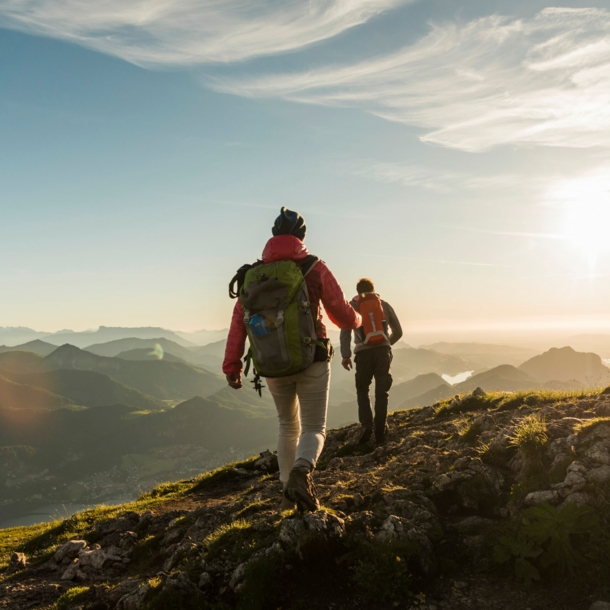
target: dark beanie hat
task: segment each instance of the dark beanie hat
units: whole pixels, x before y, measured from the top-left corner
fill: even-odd
[[[306,225],[302,216],[296,212],[290,210],[282,206],[280,215],[276,219],[272,231],[273,236],[284,235],[292,235],[302,240],[304,240],[306,233]]]

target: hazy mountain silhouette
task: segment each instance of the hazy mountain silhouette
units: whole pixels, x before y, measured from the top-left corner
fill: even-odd
[[[473,391],[476,387],[481,387],[487,391],[518,391],[538,388],[540,384],[535,378],[526,372],[511,365],[501,365],[494,368],[475,375],[464,381],[452,387],[454,394]]]
[[[0,446],[25,445],[36,449],[36,458],[56,479],[52,484],[68,483],[82,476],[105,470],[121,464],[121,456],[136,453],[146,453],[157,448],[178,445],[191,445],[203,447],[211,451],[227,451],[232,447],[254,452],[274,443],[277,430],[277,418],[225,407],[213,400],[196,397],[165,411],[133,416],[134,407],[120,404],[74,411],[63,409],[52,411],[16,411],[0,407]],[[7,497],[11,490],[1,490],[4,481],[0,480],[0,497]]]
[[[57,346],[38,339],[26,343],[15,346],[0,346],[0,353],[15,351],[27,352],[31,352],[42,356],[46,356],[53,352],[57,347]]]
[[[0,344],[5,344],[8,346],[13,346],[32,341],[36,339],[42,339],[50,333],[38,331],[25,327],[0,327]]]
[[[408,381],[395,385],[392,389],[392,394],[395,401],[401,402],[421,395],[441,386],[451,387],[441,376],[435,373],[429,373],[420,375]]]
[[[186,399],[195,396],[209,396],[225,386],[226,381],[219,376],[202,369],[178,362],[160,361],[132,361],[115,358],[101,357],[71,345],[64,345],[45,358],[43,365],[45,370],[69,369],[88,370],[102,373],[110,377],[157,399]]]
[[[160,345],[164,351],[195,365],[196,358],[191,350],[176,342],[162,337],[158,337],[146,339],[130,337],[97,344],[90,345],[84,350],[97,355],[107,357],[115,357],[124,352],[134,350],[147,349],[149,353],[154,348],[156,344]],[[198,347],[193,347],[193,349],[198,349]]]
[[[203,346],[192,347],[188,349],[192,354],[191,358],[194,358],[198,364],[206,368],[216,371],[221,371],[222,363],[224,358],[224,354],[226,346],[226,338]]]
[[[543,382],[554,381],[567,382],[575,380],[587,386],[607,385],[610,381],[610,369],[604,366],[599,356],[593,353],[577,352],[571,346],[561,348],[554,348],[523,363],[519,368],[539,381]]]
[[[40,372],[44,370],[44,358],[41,356],[32,352],[12,351],[8,351],[0,354],[0,370],[19,373]]]
[[[454,375],[469,370],[474,370],[477,368],[474,363],[464,358],[458,356],[447,354],[443,354],[433,350],[406,347],[408,348],[393,349],[392,373],[396,381],[400,382],[413,378],[417,375],[431,373]]]
[[[0,374],[14,382],[26,386],[42,389],[55,395],[67,398],[73,404],[83,406],[93,407],[117,403],[123,403],[147,410],[157,410],[167,407],[163,402],[115,380],[101,373],[84,370],[66,370],[62,369],[48,372],[23,374],[12,372],[5,372],[0,369]],[[43,403],[39,407],[46,407]]]
[[[580,352],[592,352],[597,354],[604,358],[610,358],[610,334],[580,334],[566,338],[561,341],[562,345],[568,345]]]
[[[141,361],[155,361],[162,360],[168,362],[179,362],[187,365],[192,364],[164,350],[163,358],[159,358],[158,355],[149,348],[142,348],[140,349],[136,349],[128,350],[117,355],[116,357],[124,360]]]
[[[175,331],[177,335],[197,346],[202,346],[225,339],[226,340],[229,328],[225,329],[217,330],[202,330],[190,332]]]
[[[94,331],[73,332],[54,334],[45,336],[44,340],[48,342],[59,346],[68,343],[77,347],[82,348],[96,344],[122,339],[130,338],[151,339],[162,337],[174,341],[180,345],[185,346],[193,345],[193,343],[185,339],[172,331],[156,327],[129,328],[100,326],[98,330]]]
[[[528,348],[504,345],[500,345],[479,343],[462,343],[440,342],[429,345],[421,346],[429,350],[433,350],[440,353],[458,356],[475,364],[475,370],[485,368],[491,368],[503,364],[510,364],[517,366],[526,360],[540,353],[538,350]]]
[[[0,408],[11,409],[51,409],[71,408],[75,406],[73,402],[65,396],[61,396],[41,388],[26,384],[21,384],[9,379],[0,370]]]
[[[402,409],[411,409],[416,407],[427,406],[431,405],[438,401],[445,399],[455,394],[456,392],[451,385],[444,383],[420,395],[410,398],[393,408]]]

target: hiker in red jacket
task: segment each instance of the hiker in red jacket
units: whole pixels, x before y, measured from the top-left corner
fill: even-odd
[[[313,364],[296,374],[280,377],[267,377],[266,382],[276,405],[279,421],[278,458],[281,480],[284,486],[283,510],[294,508],[295,502],[300,509],[316,510],[319,506],[311,475],[324,444],[330,379],[330,360],[332,356],[332,346],[327,338],[321,311],[322,304],[331,322],[343,329],[356,329],[362,324],[361,317],[349,304],[335,277],[324,262],[311,257],[303,242],[306,232],[305,220],[297,213],[283,207],[272,229],[273,237],[267,242],[262,255],[263,264],[289,260],[298,264],[313,258],[314,262],[304,273],[311,311],[315,314],[317,345]],[[239,299],[234,308],[222,369],[230,386],[236,389],[242,388],[242,363],[247,335],[246,324],[250,318]]]
[[[403,333],[400,323],[393,308],[374,292],[374,283],[368,278],[361,278],[357,285],[357,295],[350,304],[362,315],[363,326],[354,331],[355,346],[356,384],[359,418],[362,428],[359,444],[368,443],[374,430],[376,442],[380,444],[385,441],[387,432],[387,416],[389,392],[393,381],[391,376],[392,346],[402,337]],[[351,351],[351,330],[342,330],[340,336],[342,360],[342,366],[348,371],[352,368]],[[369,389],[374,377],[375,381],[375,414],[373,419]]]

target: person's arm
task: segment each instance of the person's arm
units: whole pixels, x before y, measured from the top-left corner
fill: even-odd
[[[331,322],[332,322],[341,329],[352,330],[359,328],[362,324],[362,319],[359,313],[356,312],[346,299],[344,294],[336,279],[325,263],[321,261],[318,263],[322,286],[321,300],[325,310]]]
[[[391,332],[389,339],[390,341],[390,345],[394,345],[396,343],[401,339],[403,335],[403,331],[400,323],[392,306],[385,302],[385,306],[387,309],[387,319],[389,328]]]
[[[352,331],[348,329],[342,329],[340,332],[340,347],[342,358],[342,365],[347,371],[351,370],[352,366],[351,355],[351,341]]]
[[[222,368],[229,384],[237,390],[241,387],[242,358],[244,353],[247,335],[245,325],[243,320],[244,314],[241,304],[237,301],[234,308],[225,351],[225,355]]]
[[[342,358],[351,358],[351,343],[352,331],[348,329],[342,329],[340,332],[340,349]]]

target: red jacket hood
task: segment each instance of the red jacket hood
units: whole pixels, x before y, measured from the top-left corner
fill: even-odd
[[[283,260],[287,260],[300,261],[307,257],[309,253],[303,242],[298,238],[292,235],[281,235],[270,238],[263,251],[262,257],[265,264]]]

